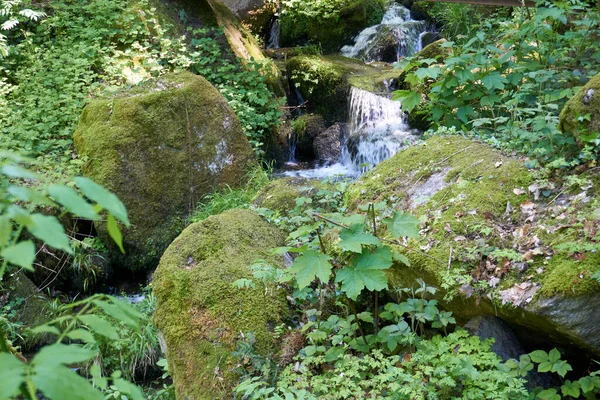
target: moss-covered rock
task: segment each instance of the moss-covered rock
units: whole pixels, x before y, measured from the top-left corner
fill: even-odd
[[[335,10],[327,10],[305,13],[289,11],[284,8],[281,17],[281,44],[285,47],[291,47],[308,43],[320,44],[323,50],[327,53],[337,52],[344,44],[348,44],[355,35],[365,28],[380,23],[384,12],[384,0],[347,0],[342,2],[340,8]],[[327,14],[331,17],[326,17],[322,14]]]
[[[326,185],[319,181],[295,177],[274,179],[270,184],[264,187],[257,196],[254,202],[255,206],[279,212],[285,215],[296,207],[296,199],[300,197],[311,197],[315,195],[319,189],[322,189]]]
[[[223,0],[223,3],[245,24],[249,26],[252,32],[259,36],[263,36],[269,28],[269,25],[277,10],[277,3],[269,0]]]
[[[236,360],[231,354],[242,335],[252,332],[256,337],[255,350],[261,354],[266,355],[275,351],[275,344],[271,330],[281,323],[287,312],[285,293],[274,287],[265,288],[258,281],[255,289],[237,289],[231,284],[240,278],[252,279],[252,272],[249,266],[259,259],[282,266],[282,259],[271,254],[271,249],[283,245],[285,234],[269,225],[253,211],[233,209],[189,226],[166,250],[154,275],[153,290],[157,299],[155,322],[165,338],[170,371],[172,375],[178,398],[192,400],[229,398],[238,378],[235,369]]]
[[[124,232],[126,254],[116,259],[119,265],[134,270],[147,270],[154,267],[163,251],[183,227],[184,221],[198,199],[216,188],[240,183],[250,165],[254,163],[254,153],[234,112],[219,92],[204,78],[187,73],[167,76],[142,85],[111,98],[93,100],[84,109],[75,136],[75,145],[79,154],[89,160],[83,169],[85,175],[117,194],[128,209],[132,226]],[[100,236],[106,238],[107,232],[104,224],[96,224]]]
[[[412,266],[394,266],[389,277],[398,287],[413,286],[416,278],[423,278],[431,284],[445,289],[438,293],[440,302],[463,322],[477,315],[496,314],[516,328],[538,331],[539,338],[565,345],[576,345],[600,355],[600,326],[594,322],[600,317],[600,285],[589,277],[592,272],[600,270],[598,253],[588,252],[585,257],[564,255],[555,245],[566,242],[566,237],[577,236],[575,230],[564,226],[553,217],[557,210],[546,206],[547,199],[536,201],[528,192],[535,189],[532,174],[516,160],[499,153],[488,146],[457,136],[435,137],[401,152],[361,177],[349,190],[347,200],[349,207],[356,210],[361,203],[386,201],[394,207],[416,215],[422,222],[422,239],[408,245],[414,250],[407,253]],[[574,215],[582,211],[575,209]]]
[[[391,66],[383,64],[366,64],[361,61],[341,56],[300,56],[289,59],[286,65],[289,78],[301,93],[304,99],[308,102],[307,106],[310,111],[322,115],[328,123],[347,121],[348,105],[350,88],[354,87],[373,92],[386,92],[390,81],[399,77],[400,73],[394,70]]]
[[[574,136],[579,143],[582,144],[581,135],[588,135],[593,132],[600,133],[600,73],[594,77],[585,85],[566,103],[560,115],[559,129],[564,133]],[[580,122],[579,117],[584,117],[589,115]]]

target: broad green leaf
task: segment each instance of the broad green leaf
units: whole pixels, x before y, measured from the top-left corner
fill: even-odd
[[[389,245],[376,248],[375,250],[366,250],[361,254],[355,256],[351,263],[354,268],[361,270],[382,270],[387,269],[392,266],[392,254]]]
[[[107,229],[110,236],[113,240],[118,246],[123,255],[125,252],[123,245],[122,235],[116,220],[110,212],[107,219]]]
[[[8,215],[0,216],[0,248],[7,246],[11,238],[12,232],[12,223],[10,218]]]
[[[308,286],[316,277],[322,281],[320,282],[328,282],[331,276],[331,272],[332,266],[329,261],[332,258],[327,255],[311,250],[305,252],[302,256],[296,258],[292,266],[289,271],[295,274],[300,289]]]
[[[125,206],[117,196],[106,189],[87,178],[81,177],[76,177],[75,181],[78,187],[79,187],[86,197],[100,205],[114,215],[119,220],[124,223],[127,228],[130,224]]]
[[[399,262],[402,263],[407,266],[410,266],[410,262],[408,258],[403,254],[400,253],[396,251],[393,251],[392,256],[392,257],[395,262]]]
[[[0,255],[10,263],[31,271],[34,271],[33,264],[35,257],[36,253],[35,246],[32,241],[24,241],[11,246],[4,248],[0,254]]]
[[[414,91],[405,91],[407,94],[403,96],[396,96],[396,92],[397,93],[402,91],[394,92],[394,100],[399,100],[402,105],[402,110],[409,113],[417,106],[421,103],[422,99],[422,95],[418,92]]]
[[[50,365],[54,366],[58,366],[62,364],[69,365],[82,363],[87,361],[96,356],[97,352],[74,344],[68,345],[57,343],[43,347],[35,356],[30,364],[37,366],[40,365],[46,366]]]
[[[420,68],[415,71],[414,74],[422,81],[427,78],[437,79],[439,75],[440,75],[442,71],[439,67],[428,67],[426,68]]]
[[[93,206],[84,199],[75,189],[60,185],[51,185],[48,190],[49,194],[59,203],[65,207],[70,212],[83,218],[94,220],[99,219],[99,215],[95,211]]]
[[[529,354],[529,355],[532,361],[538,363],[548,361],[548,355],[545,351],[541,350],[536,350]]]
[[[544,390],[537,394],[537,398],[544,400],[561,400],[561,396],[557,393],[556,389],[551,388],[553,389],[548,389]]]
[[[6,191],[14,197],[19,200],[37,205],[50,205],[54,204],[41,193],[28,187],[10,185]]]
[[[72,331],[70,331],[66,336],[73,340],[78,340],[82,341],[86,343],[95,343],[96,341],[93,336],[88,330],[82,329],[76,329]]]
[[[348,266],[337,272],[336,278],[336,282],[341,282],[341,290],[345,292],[350,299],[355,300],[365,287],[369,290],[374,291],[382,290],[387,288],[387,278],[382,270],[376,269],[363,269],[361,270]]]
[[[26,225],[30,233],[50,246],[56,249],[62,250],[69,254],[73,254],[73,250],[71,249],[69,239],[65,232],[63,227],[56,217],[39,214],[33,214],[31,217],[30,223]]]
[[[400,211],[397,211],[393,218],[389,218],[384,220],[387,225],[390,232],[394,238],[398,239],[402,237],[410,237],[419,238],[419,222],[417,218],[409,214],[406,214]]]
[[[464,123],[468,123],[469,118],[468,118],[473,112],[473,108],[470,106],[462,106],[457,109],[457,115],[460,120]]]
[[[319,224],[311,224],[309,225],[304,225],[300,227],[296,230],[290,233],[288,237],[290,239],[296,239],[300,237],[308,235],[314,232],[319,226]]]
[[[117,319],[135,329],[139,329],[139,323],[146,318],[128,303],[110,295],[110,302],[99,300],[94,300],[94,303],[103,309],[107,314],[116,319]]]
[[[54,326],[46,324],[45,324],[38,326],[31,329],[31,332],[35,334],[44,333],[50,333],[55,335],[60,336],[61,333],[59,329]]]
[[[490,90],[498,89],[500,90],[504,89],[506,83],[508,82],[506,78],[502,76],[499,72],[494,71],[487,75],[482,78],[482,82],[485,87]]]
[[[553,363],[558,362],[556,361],[560,360],[561,356],[560,352],[555,348],[553,348],[548,354],[548,360]]]
[[[334,346],[329,349],[325,354],[325,361],[328,362],[332,362],[337,360],[342,356],[343,356],[345,352],[345,348],[341,346]]]
[[[541,20],[549,18],[557,20],[566,25],[567,19],[565,13],[561,9],[557,8],[552,8],[538,7],[536,13],[536,19]]]
[[[548,372],[552,369],[553,364],[551,362],[545,361],[543,362],[541,362],[538,367],[538,372],[543,372],[541,373]]]
[[[572,368],[566,361],[562,360],[552,365],[551,371],[557,373],[562,377],[564,378],[567,373],[568,372],[573,370]]]
[[[106,320],[96,315],[90,314],[86,314],[77,317],[79,321],[86,325],[88,327],[94,332],[98,334],[106,337],[112,340],[119,340],[119,335],[115,327]]]
[[[587,393],[593,390],[595,386],[594,381],[591,377],[582,377],[578,381],[583,392],[583,393]]]
[[[128,398],[132,400],[144,400],[144,397],[139,387],[121,378],[113,379],[113,384],[118,388],[121,393],[128,395]]]
[[[103,400],[104,398],[101,392],[93,387],[90,382],[65,366],[53,364],[44,363],[42,364],[36,364],[34,370],[33,380],[37,388],[43,393],[45,397],[54,400],[60,400],[64,399],[75,400]]]
[[[340,246],[343,250],[358,253],[362,253],[362,245],[379,245],[380,243],[379,239],[369,233],[364,233],[364,224],[354,224],[347,229],[343,229],[340,235]]]
[[[572,382],[568,380],[561,386],[561,391],[564,396],[571,396],[574,398],[579,398],[580,394],[580,383],[578,382]]]
[[[1,168],[2,173],[10,178],[15,178],[30,179],[35,180],[39,179],[39,175],[28,170],[24,168],[14,165],[6,165]]]
[[[0,399],[11,399],[16,397],[19,393],[20,386],[24,383],[26,376],[26,365],[11,354],[7,353],[0,353]]]

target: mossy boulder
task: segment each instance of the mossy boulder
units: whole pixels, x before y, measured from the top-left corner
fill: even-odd
[[[464,322],[478,315],[495,314],[503,319],[524,336],[535,331],[537,340],[576,346],[600,354],[600,326],[595,322],[600,316],[600,286],[589,276],[600,269],[600,257],[593,250],[584,256],[564,253],[558,245],[582,236],[581,228],[564,226],[556,216],[557,211],[574,214],[560,218],[571,218],[597,206],[574,203],[564,210],[546,206],[549,200],[542,195],[530,172],[515,159],[506,156],[486,145],[458,136],[435,137],[402,151],[364,175],[348,190],[347,205],[356,210],[361,203],[385,201],[394,208],[404,210],[420,218],[423,237],[417,242],[409,243],[410,251],[400,248],[410,259],[411,267],[396,265],[390,272],[390,278],[397,287],[414,286],[416,278],[423,278],[429,283],[442,289],[437,296],[443,306],[453,312],[459,322]]]
[[[443,62],[446,58],[452,54],[452,48],[443,46],[447,41],[446,39],[442,38],[431,43],[427,45],[413,56],[419,59],[435,59],[439,62]]]
[[[560,116],[559,129],[564,133],[574,136],[579,143],[583,145],[582,139],[582,135],[589,135],[592,133],[600,133],[600,73],[594,77],[585,85],[567,102],[561,112]],[[589,118],[584,118],[581,122],[578,118],[589,116]]]
[[[219,92],[204,78],[188,73],[167,76],[141,85],[110,98],[91,100],[84,110],[75,133],[75,146],[79,155],[89,160],[83,168],[84,174],[115,193],[127,206],[132,226],[124,232],[125,255],[117,257],[118,251],[113,251],[117,265],[136,271],[154,268],[165,247],[180,233],[187,215],[202,196],[226,185],[236,186],[240,183],[249,167],[255,163],[255,156],[234,112]],[[107,227],[102,223],[95,225],[101,237],[107,238]]]
[[[309,161],[315,158],[313,146],[313,142],[316,137],[327,129],[325,122],[322,116],[314,114],[307,114],[293,120],[291,124],[293,132],[293,137],[296,143],[295,150],[295,159],[300,160]]]
[[[350,88],[354,87],[373,92],[386,92],[391,81],[398,78],[400,73],[387,64],[366,64],[361,61],[341,56],[298,56],[289,59],[286,65],[288,76],[292,82],[298,89],[307,103],[309,111],[322,115],[328,123],[346,122],[348,118],[348,107]]]
[[[299,177],[286,177],[273,180],[270,184],[264,187],[257,195],[254,201],[255,207],[265,208],[286,215],[296,207],[296,198],[303,197],[314,198],[319,190],[330,188],[327,184],[321,181],[308,179]]]
[[[384,13],[384,0],[344,0],[336,10],[310,13],[290,12],[284,8],[280,18],[281,28],[281,46],[286,47],[292,47],[308,43],[319,44],[326,53],[337,52],[344,44],[348,44],[356,34],[367,27],[380,23]],[[326,13],[333,15],[328,18],[322,15]]]
[[[238,289],[233,286],[233,282],[241,278],[252,279],[251,265],[260,259],[275,265],[283,266],[283,259],[272,255],[271,249],[283,245],[286,234],[271,226],[253,211],[233,209],[189,226],[173,242],[165,252],[154,275],[153,288],[157,301],[155,321],[166,342],[167,358],[178,398],[194,400],[230,398],[232,389],[236,384],[239,377],[235,370],[237,360],[232,355],[238,342],[250,332],[256,337],[255,350],[265,356],[277,351],[272,330],[283,321],[288,311],[285,293],[276,287],[265,287],[256,281],[256,288]]]

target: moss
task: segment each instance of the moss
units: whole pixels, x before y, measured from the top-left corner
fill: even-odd
[[[442,45],[448,41],[445,39],[440,39],[426,46],[420,51],[413,56],[417,57],[419,59],[426,59],[430,58],[435,59],[439,62],[444,62],[445,58],[452,54],[452,47],[442,47]]]
[[[308,104],[310,111],[320,114],[329,122],[346,121],[348,109],[347,105],[350,88],[354,86],[366,90],[376,92],[382,92],[386,90],[386,82],[399,76],[398,72],[393,71],[392,67],[368,65],[358,60],[348,58],[341,56],[300,56],[289,59],[286,65],[288,76],[297,87]]]
[[[296,12],[293,16],[289,11],[282,13],[280,21],[281,25],[281,43],[283,47],[291,47],[304,44],[308,42],[321,45],[324,51],[330,53],[337,52],[341,46],[351,41],[353,37],[366,27],[379,23],[383,17],[384,9],[384,0],[346,0],[339,9],[335,10],[336,18],[324,19],[319,13],[301,14]]]
[[[129,211],[132,227],[124,232],[126,256],[114,256],[120,266],[135,270],[147,270],[154,267],[163,250],[182,229],[185,219],[196,201],[215,188],[239,184],[254,159],[254,154],[235,114],[220,93],[203,78],[189,73],[165,76],[157,81],[149,82],[127,91],[123,91],[110,98],[93,100],[85,107],[75,134],[75,146],[79,154],[90,159],[83,169],[85,175],[117,194]],[[97,224],[98,231],[102,238],[107,238],[106,226]]]
[[[541,282],[540,296],[549,297],[556,295],[571,296],[600,292],[600,287],[597,281],[590,279],[589,275],[600,269],[600,255],[596,253],[588,253],[584,260],[576,260],[575,258],[564,255],[557,255],[552,257],[548,262],[546,270],[542,276]]]
[[[235,371],[235,360],[231,355],[241,334],[252,332],[256,335],[256,350],[261,354],[266,355],[276,350],[272,329],[282,321],[288,311],[284,294],[274,287],[266,291],[258,282],[256,289],[238,290],[231,285],[236,280],[242,278],[252,279],[252,275],[249,266],[257,260],[264,260],[281,266],[282,260],[271,255],[271,248],[283,245],[285,236],[282,232],[270,226],[255,213],[248,210],[230,210],[189,226],[169,247],[162,257],[153,282],[153,290],[157,298],[155,321],[165,338],[170,369],[179,398],[194,399],[210,399],[230,397],[232,388],[236,383],[238,376]]]
[[[566,103],[560,115],[559,129],[564,133],[574,136],[581,144],[580,139],[582,134],[588,134],[592,132],[600,132],[600,73],[594,77],[585,85]],[[589,120],[584,122],[579,122],[578,117],[587,115],[591,116]],[[585,96],[589,97],[583,101]],[[590,96],[587,94],[594,93]]]
[[[257,196],[255,200],[255,205],[285,214],[295,208],[296,204],[296,198],[301,197],[309,197],[324,186],[323,182],[301,178],[281,178],[273,181],[262,190]]]

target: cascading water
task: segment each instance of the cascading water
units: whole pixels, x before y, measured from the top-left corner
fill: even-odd
[[[271,27],[266,47],[266,49],[279,49],[280,47],[280,25],[279,20],[276,16],[275,18],[271,26]]]
[[[416,21],[411,19],[409,10],[404,6],[397,4],[392,4],[386,12],[380,24],[366,28],[356,37],[354,45],[350,46],[345,46],[340,50],[343,56],[355,58],[360,58],[367,62],[380,61],[394,62],[398,61],[400,57],[414,54],[421,49],[421,38],[426,29],[426,23],[423,21]]]
[[[351,165],[354,170],[363,172],[390,157],[415,140],[415,131],[410,129],[401,107],[401,103],[373,93],[356,88],[351,88],[350,117],[350,131],[342,157],[342,164]]]
[[[341,156],[337,163],[308,170],[285,171],[284,176],[299,176],[313,179],[317,179],[339,175],[355,177],[388,158],[413,142],[417,139],[417,131],[410,128],[402,111],[400,102],[357,88],[352,88],[349,113],[350,117],[349,126],[349,134],[343,141]]]

